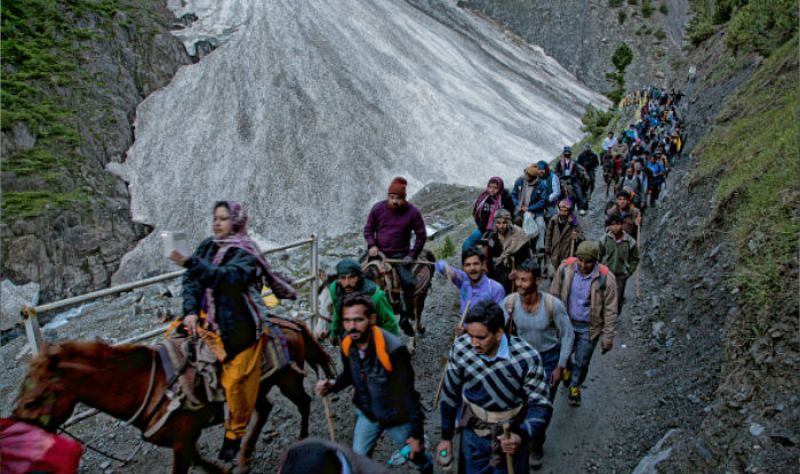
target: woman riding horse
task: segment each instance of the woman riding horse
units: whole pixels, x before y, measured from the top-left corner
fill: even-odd
[[[225,353],[219,356],[222,362],[221,384],[224,390],[229,409],[229,415],[225,422],[225,437],[218,459],[231,461],[238,452],[257,401],[260,373],[260,357],[265,341],[264,334],[267,309],[260,295],[262,280],[270,287],[278,297],[296,299],[297,295],[291,286],[273,273],[247,232],[247,214],[239,202],[221,201],[214,204],[213,225],[214,236],[202,241],[191,257],[187,257],[176,251],[171,252],[170,259],[187,269],[183,279],[183,325],[192,334],[197,334],[198,326],[219,335]]]

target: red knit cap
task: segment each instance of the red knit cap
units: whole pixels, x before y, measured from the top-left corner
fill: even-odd
[[[401,196],[399,197],[405,198],[406,194],[407,180],[402,177],[395,177],[392,181],[388,189],[388,194],[395,194]]]

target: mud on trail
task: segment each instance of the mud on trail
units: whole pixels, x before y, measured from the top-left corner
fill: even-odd
[[[628,303],[623,312],[613,350],[604,356],[597,350],[584,388],[582,407],[571,407],[566,402],[566,391],[562,386],[556,399],[554,417],[548,432],[542,473],[578,473],[587,472],[616,473],[631,472],[640,459],[671,425],[664,401],[672,395],[666,392],[642,389],[648,378],[649,361],[653,356],[647,324],[637,313],[646,308],[635,299],[635,285],[632,280],[628,289]],[[169,472],[172,462],[171,450],[140,443],[140,433],[103,414],[70,428],[71,432],[104,451],[123,458],[134,456],[125,466],[87,449],[81,465],[81,473],[146,473]],[[134,332],[152,327],[159,313],[179,311],[178,299],[161,295],[162,288],[143,295],[134,293],[87,309],[84,317],[44,334],[50,340],[97,337],[118,340]],[[416,385],[426,409],[430,409],[453,337],[453,329],[459,319],[457,290],[442,277],[436,276],[426,303],[423,323],[427,330],[418,340],[413,362],[416,373]],[[453,227],[448,234],[458,247],[472,227],[469,211],[477,189],[442,185],[417,196],[415,200],[424,212],[427,221]],[[273,472],[280,457],[298,436],[300,418],[294,406],[276,390],[269,395],[275,406],[260,438],[251,472]],[[18,338],[1,348],[5,367],[0,386],[4,414],[9,413],[12,399],[23,373],[22,356],[25,338]],[[350,444],[355,420],[351,400],[352,388],[329,397],[338,442]],[[351,235],[323,244],[322,268],[332,267],[339,258],[356,254],[360,240]],[[605,189],[601,182],[593,199],[589,214],[582,218],[589,238],[598,239],[602,234]],[[199,442],[200,451],[209,458],[215,458],[223,437],[221,425],[206,429]],[[321,400],[313,397],[310,435],[328,438],[327,427]],[[426,413],[426,431],[432,452],[439,440],[439,411],[435,408]],[[384,463],[396,449],[388,439],[381,438],[372,457]],[[326,344],[326,348],[341,368],[338,349]],[[306,378],[306,391],[311,394],[316,378],[313,374]],[[407,465],[395,469],[397,473],[416,472]],[[429,246],[435,249],[442,244],[434,240]],[[451,257],[451,264],[459,265],[458,257]],[[642,276],[642,287],[648,278],[646,271]],[[542,288],[547,289],[550,281],[543,281]]]

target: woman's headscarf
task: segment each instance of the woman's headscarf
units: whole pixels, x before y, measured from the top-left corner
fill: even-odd
[[[494,230],[494,217],[497,210],[501,207],[502,199],[502,194],[504,190],[504,183],[501,177],[493,177],[488,180],[487,186],[493,183],[497,185],[499,189],[498,194],[494,197],[494,201],[487,221],[487,230]],[[479,196],[476,201],[473,212],[474,216],[478,219],[480,218],[480,213],[487,199],[492,196],[489,193],[488,189],[485,189]]]
[[[239,248],[254,256],[261,267],[268,285],[279,299],[297,299],[297,292],[284,277],[276,272],[272,272],[269,265],[248,233],[247,229],[248,217],[246,211],[238,201],[223,201],[229,210],[233,234],[224,239],[215,239],[216,243],[221,247],[215,256],[213,262],[216,266],[220,264],[228,248]]]

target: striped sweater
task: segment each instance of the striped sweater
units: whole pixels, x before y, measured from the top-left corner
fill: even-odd
[[[462,396],[472,403],[490,411],[506,411],[527,403],[527,412],[520,426],[512,426],[512,430],[531,437],[544,429],[546,417],[552,408],[548,399],[548,388],[545,378],[543,365],[539,353],[522,339],[515,336],[508,337],[510,358],[497,358],[489,362],[479,356],[471,347],[469,335],[465,334],[455,340],[450,352],[440,406],[442,439],[449,440],[453,437],[457,412],[462,400]]]

